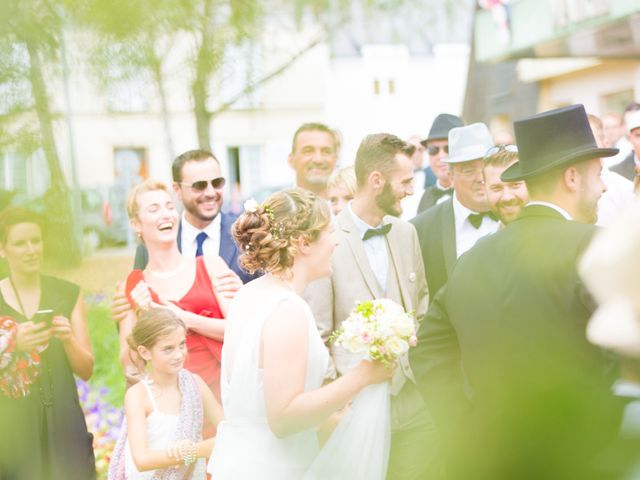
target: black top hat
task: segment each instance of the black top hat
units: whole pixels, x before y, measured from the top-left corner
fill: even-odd
[[[577,163],[584,160],[614,156],[620,151],[615,148],[598,148],[596,143],[583,105],[578,104],[545,112],[514,122],[514,128],[519,155],[519,160],[503,172],[500,178],[504,181],[514,181],[523,180],[548,171],[556,167]]]
[[[463,120],[459,117],[446,113],[442,113],[437,116],[433,122],[427,138],[421,141],[421,144],[426,147],[428,141],[443,139],[447,139],[449,131],[453,128],[465,126]]]

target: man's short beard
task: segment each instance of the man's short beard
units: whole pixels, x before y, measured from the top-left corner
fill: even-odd
[[[220,209],[214,214],[210,216],[208,215],[204,216],[197,208],[197,204],[191,204],[187,205],[183,204],[184,209],[194,217],[200,220],[205,222],[209,222],[213,221],[220,212]]]
[[[389,182],[387,181],[384,186],[382,192],[375,197],[375,203],[385,214],[393,216],[398,217],[402,214],[402,209],[396,209],[394,204],[398,201],[391,189]]]

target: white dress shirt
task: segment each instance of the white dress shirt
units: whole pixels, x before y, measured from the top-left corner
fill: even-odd
[[[468,219],[470,215],[478,213],[462,205],[457,198],[457,196],[454,192],[453,199],[453,205],[455,225],[456,243],[456,250],[457,258],[474,246],[477,240],[487,235],[494,233],[499,229],[500,223],[487,216],[483,216],[481,225],[477,229],[472,225]]]
[[[382,291],[386,291],[387,279],[389,262],[385,236],[381,235],[377,235],[368,239],[365,241],[363,238],[367,230],[381,227],[382,223],[376,227],[370,226],[356,215],[353,211],[351,205],[350,201],[347,208],[351,216],[363,242],[363,246],[369,262],[369,264],[381,287]]]
[[[195,257],[197,246],[196,236],[201,232],[205,232],[208,236],[203,243],[203,255],[219,255],[220,243],[221,217],[220,212],[208,226],[201,230],[196,228],[187,221],[183,212],[181,220],[182,225],[181,238],[181,252],[186,257]]]
[[[564,209],[561,207],[552,203],[543,201],[531,201],[525,205],[527,206],[531,206],[536,205],[545,206],[554,210],[561,214],[562,216],[568,220],[573,220],[572,216]]]
[[[603,167],[601,177],[607,189],[602,195],[598,203],[598,217],[596,225],[605,227],[611,224],[617,217],[635,202],[634,183],[621,175],[611,171],[607,168]]]

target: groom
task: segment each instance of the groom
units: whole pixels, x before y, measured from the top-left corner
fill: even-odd
[[[356,155],[355,168],[358,189],[354,199],[335,219],[335,232],[339,242],[332,256],[333,276],[315,282],[308,287],[305,297],[312,307],[320,332],[324,339],[346,319],[357,302],[378,298],[390,298],[404,307],[406,311],[414,313],[420,321],[428,308],[428,293],[417,235],[412,225],[396,218],[402,213],[401,200],[413,192],[413,164],[411,158],[414,147],[391,134],[368,135],[362,142]],[[432,421],[416,388],[410,366],[406,357],[401,360],[391,385],[392,397],[391,407],[392,439],[387,479],[429,479],[433,473],[436,453]],[[349,353],[333,344],[331,352],[338,374],[344,374],[349,365]]]

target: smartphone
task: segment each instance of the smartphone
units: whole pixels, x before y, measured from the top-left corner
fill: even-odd
[[[54,315],[54,311],[51,309],[45,309],[41,310],[37,310],[31,320],[35,323],[41,322],[45,322],[49,328],[51,327],[52,321]]]

